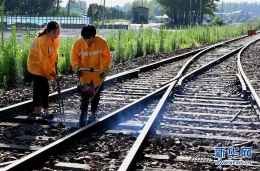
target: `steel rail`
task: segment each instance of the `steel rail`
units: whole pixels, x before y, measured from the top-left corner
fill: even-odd
[[[138,73],[140,72],[144,72],[158,67],[164,64],[166,64],[172,62],[177,59],[184,58],[188,55],[196,54],[196,53],[200,53],[201,51],[206,52],[209,48],[201,48],[190,52],[189,52],[158,61],[150,64],[146,65],[133,69],[117,74],[110,76],[104,81],[104,85],[109,85],[114,84],[115,81],[118,82],[127,78],[131,78],[138,77]],[[4,119],[16,116],[20,114],[23,114],[32,110],[33,106],[32,104],[32,100],[28,100],[23,102],[22,102],[6,107],[0,109],[0,121]],[[75,92],[76,88],[76,86],[61,91],[61,94],[64,98],[70,96]],[[237,38],[236,38],[214,45],[210,46],[210,48],[219,46],[221,45],[247,37],[248,36],[241,36]],[[57,100],[58,98],[58,94],[59,93],[55,92],[49,95],[49,101],[52,102]],[[169,81],[160,86],[162,86],[166,85],[180,77],[180,75],[177,75],[176,77]],[[192,58],[194,60],[196,56]]]
[[[170,83],[168,88],[161,99],[160,100],[153,113],[152,114],[144,127],[133,145],[131,149],[128,153],[121,165],[118,171],[127,171],[127,170],[131,171],[134,167],[135,161],[139,161],[137,160],[142,156],[139,156],[137,155],[141,153],[138,153],[141,148],[142,148],[143,144],[148,137],[149,137],[149,133],[151,130],[151,129],[155,124],[155,120],[157,120],[159,116],[159,114],[168,97],[172,92],[173,87],[177,81],[176,80],[171,83]]]
[[[32,100],[26,100],[28,101],[18,103],[10,106],[6,107],[0,109],[0,120],[2,120],[8,118],[13,117],[20,114],[25,113],[32,110],[33,107]],[[129,71],[123,72],[122,73],[107,77],[105,81],[104,82],[105,85],[110,85],[114,83],[112,82],[123,80],[127,78],[131,78],[138,77],[138,73],[139,71],[138,69],[134,69]],[[62,90],[61,93],[64,98],[65,97],[70,96],[75,92],[76,88],[76,86],[73,87],[65,90]],[[56,92],[49,95],[49,100],[50,102],[54,101],[58,99],[58,93]]]
[[[179,79],[177,85],[178,83],[178,87],[181,87],[182,85],[183,80],[192,75],[202,70],[203,69],[210,67],[210,66],[221,62],[227,58],[231,56],[230,55],[237,53],[242,47],[238,47],[240,48],[235,49],[232,51],[222,56],[217,59],[216,59],[201,67],[185,75]]]
[[[163,107],[169,96],[174,90],[173,88],[177,82],[177,80],[174,80],[169,86],[167,90],[158,104],[155,109],[153,113],[147,122],[145,126],[139,135],[136,141],[128,153],[128,154],[125,158],[119,169],[119,171],[130,171],[134,169],[136,162],[143,156],[139,156],[136,154],[140,154],[140,152],[144,146],[144,143],[147,138],[152,134],[152,128],[155,124],[155,120],[157,120],[159,116],[160,112]],[[195,70],[195,71],[185,75],[178,80],[182,80],[195,73],[215,64],[217,64],[222,60],[239,51],[242,47],[239,48],[234,50],[226,55],[224,55],[218,59],[215,60],[198,69]],[[184,65],[182,69],[181,68],[180,73],[184,71],[185,67],[189,65]],[[191,60],[186,63],[187,64],[193,60]]]
[[[129,110],[133,110],[136,106],[145,101],[149,101],[150,97],[154,96],[164,91],[168,86],[172,88],[167,90],[168,95],[164,95],[160,101],[156,110],[149,121],[151,122],[150,126],[145,126],[146,133],[141,132],[143,138],[148,136],[149,129],[153,124],[152,120],[154,121],[157,117],[161,107],[164,105],[163,101],[167,98],[173,87],[177,81],[175,81],[165,85],[157,90],[128,105],[127,105],[120,109],[100,119],[100,120],[86,126],[65,137],[60,139],[53,143],[25,157],[18,161],[16,161],[10,165],[7,166],[3,169],[8,170],[18,170],[21,168],[27,168],[29,169],[40,165],[45,159],[47,160],[49,156],[54,155],[58,153],[63,150],[67,143],[74,141],[79,138],[85,135],[95,131],[100,131],[100,130],[110,126],[111,124],[117,122],[123,116],[129,115]],[[228,42],[224,42],[214,45],[209,48],[214,48]],[[142,69],[144,70],[148,68],[152,66],[148,65]],[[141,68],[137,69],[136,68],[136,72],[140,72]],[[179,73],[184,70],[183,68],[187,66],[186,64]],[[141,148],[136,148],[137,151]],[[233,40],[240,39],[237,38]],[[193,59],[199,55],[195,56]],[[113,76],[111,76],[112,81]],[[118,77],[113,77],[116,79]],[[191,62],[192,60],[187,61]],[[206,49],[206,51],[208,50],[210,49]]]
[[[260,105],[260,99],[255,90],[251,84],[250,81],[246,75],[243,69],[241,62],[241,55],[246,48],[249,48],[247,47],[255,42],[260,40],[260,38],[258,39],[257,39],[253,41],[246,44],[239,52],[237,56],[237,65],[240,73],[243,79],[245,80],[246,84],[250,91],[253,99],[255,101],[258,108],[259,111]]]
[[[122,117],[127,117],[133,112],[128,112],[134,110],[135,110],[137,106],[143,103],[149,102],[151,98],[153,98],[157,95],[164,92],[169,85],[166,85],[162,87],[151,93],[132,103],[125,106],[118,110],[99,119],[99,120],[92,123],[56,141],[40,149],[17,161],[15,161],[11,164],[3,168],[5,170],[12,171],[16,170],[19,171],[21,168],[26,169],[33,169],[38,166],[45,163],[43,162],[47,160],[49,156],[53,156],[61,152],[65,148],[68,143],[76,141],[76,140],[81,138],[85,135],[87,135],[93,132],[98,132],[103,130],[108,127],[109,127],[122,120]]]
[[[242,94],[245,95],[247,91],[246,85],[241,75],[242,74],[238,74],[238,72],[236,75],[240,82],[242,86]]]
[[[201,48],[196,50],[179,55],[175,56],[165,59],[146,65],[133,69],[117,74],[110,76],[108,76],[104,82],[104,85],[111,85],[115,83],[113,82],[119,82],[128,78],[134,78],[138,77],[138,73],[140,72],[144,72],[158,67],[164,64],[170,63],[174,61],[179,59],[184,58],[189,55],[191,55],[200,51],[204,49],[205,48]],[[31,111],[33,107],[32,100],[29,100],[22,102],[6,107],[0,109],[0,120],[1,120],[21,114]],[[61,91],[61,95],[64,97],[71,96],[76,90],[76,86]],[[57,100],[58,96],[58,92],[55,92],[49,95],[49,101],[51,102]]]

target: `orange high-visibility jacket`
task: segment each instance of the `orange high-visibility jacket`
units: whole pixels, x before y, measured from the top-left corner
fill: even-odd
[[[75,41],[74,45],[73,45],[71,53],[72,53],[72,60],[71,62],[73,71],[75,71],[77,65],[81,68],[92,68],[96,70],[102,70],[103,66],[107,66],[110,72],[110,70],[111,56],[109,48],[107,43],[103,38],[99,36],[95,36],[94,41],[90,47],[89,47],[87,43],[83,38],[79,38],[79,39]],[[94,83],[95,88],[100,85],[101,81],[102,81],[99,77],[100,72],[99,74],[98,72],[93,72],[83,71],[83,75],[80,79],[81,84],[90,83],[91,79]]]
[[[27,60],[27,67],[29,72],[36,75],[43,76],[50,80],[54,79],[50,74],[55,71],[55,64],[57,61],[58,54],[58,50],[60,43],[60,39],[58,38],[52,40],[47,34],[42,35],[42,36],[35,38],[30,48],[30,51],[29,56]]]

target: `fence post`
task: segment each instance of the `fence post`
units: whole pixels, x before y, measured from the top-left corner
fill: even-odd
[[[7,30],[8,22],[8,18],[6,14],[6,23],[5,30]]]
[[[15,24],[17,29],[17,13],[16,15],[16,23]]]
[[[70,17],[70,27],[71,25],[70,29],[73,29],[74,27],[74,25],[72,21],[73,21],[74,17]]]
[[[73,26],[72,21],[74,18],[74,17],[70,17],[70,29],[73,29],[74,28],[74,24]]]
[[[35,22],[34,26],[36,31],[36,25],[39,25],[37,24],[36,24],[35,19],[36,19],[34,14],[34,24]]]
[[[12,13],[11,15],[10,22],[10,26],[12,26]]]
[[[21,15],[21,31],[23,28],[23,15]]]
[[[31,13],[30,15],[30,31],[31,29]]]

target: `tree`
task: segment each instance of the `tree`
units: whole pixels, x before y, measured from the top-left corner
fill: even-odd
[[[173,19],[175,25],[176,24],[188,24],[190,19],[190,11],[192,11],[192,21],[198,21],[199,16],[200,12],[200,0],[155,0],[164,7],[164,9],[165,13],[171,18]],[[213,10],[215,9],[217,5],[215,2],[219,2],[219,0],[203,0],[202,3],[202,17],[203,19],[203,15],[206,14],[212,15],[213,14]],[[192,7],[190,10],[190,2],[192,2]]]
[[[57,0],[55,1],[56,5],[56,11],[54,6],[53,15],[54,16],[58,16],[60,12],[60,6],[61,0]]]
[[[217,25],[221,26],[225,24],[223,20],[218,16],[214,18],[212,23],[213,25]]]
[[[56,1],[50,0],[7,0],[9,1],[5,1],[5,12],[6,14],[19,15],[45,15],[51,10],[52,10],[55,5]]]
[[[123,11],[118,8],[114,7],[106,7],[105,11],[105,15],[107,18],[108,19],[126,19],[126,12]]]
[[[67,18],[70,14],[70,11],[72,3],[73,4],[75,4],[75,0],[68,0],[67,7]]]
[[[67,8],[66,6],[67,12],[67,17],[70,16],[75,16],[76,12],[73,13],[75,14],[71,14],[71,11],[74,7],[74,11],[75,10],[79,13],[84,13],[85,15],[86,10],[86,6],[84,6],[85,2],[81,0],[69,0],[67,4]]]
[[[88,9],[87,16],[92,18],[94,20],[101,20],[101,19],[100,16],[101,18],[100,10],[99,9],[103,6],[99,6],[96,2],[95,4],[90,4]]]

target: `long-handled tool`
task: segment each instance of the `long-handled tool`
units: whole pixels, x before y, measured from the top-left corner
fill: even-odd
[[[81,102],[80,109],[81,111],[79,123],[79,127],[81,127],[85,126],[85,125],[84,121],[86,120],[85,115],[86,117],[85,113],[87,112],[89,104],[91,103],[94,98],[101,87],[103,83],[104,80],[102,80],[102,81],[96,90],[95,90],[93,81],[91,79],[91,82],[86,84],[80,84],[80,75],[79,78],[79,83],[77,87],[77,91],[81,94]],[[81,68],[77,70],[81,71],[96,72],[102,73],[101,72],[100,70],[95,70],[92,68]]]
[[[63,119],[64,123],[65,121],[65,117],[63,103],[63,99],[61,95],[59,83],[59,80],[57,80],[57,84],[58,98],[59,111],[61,123]]]
[[[62,123],[62,119],[65,123],[65,117],[63,103],[63,99],[61,95],[59,81],[61,80],[56,80],[57,84],[58,101],[59,114],[61,123]],[[58,74],[57,63],[55,63],[55,68],[57,76]]]

